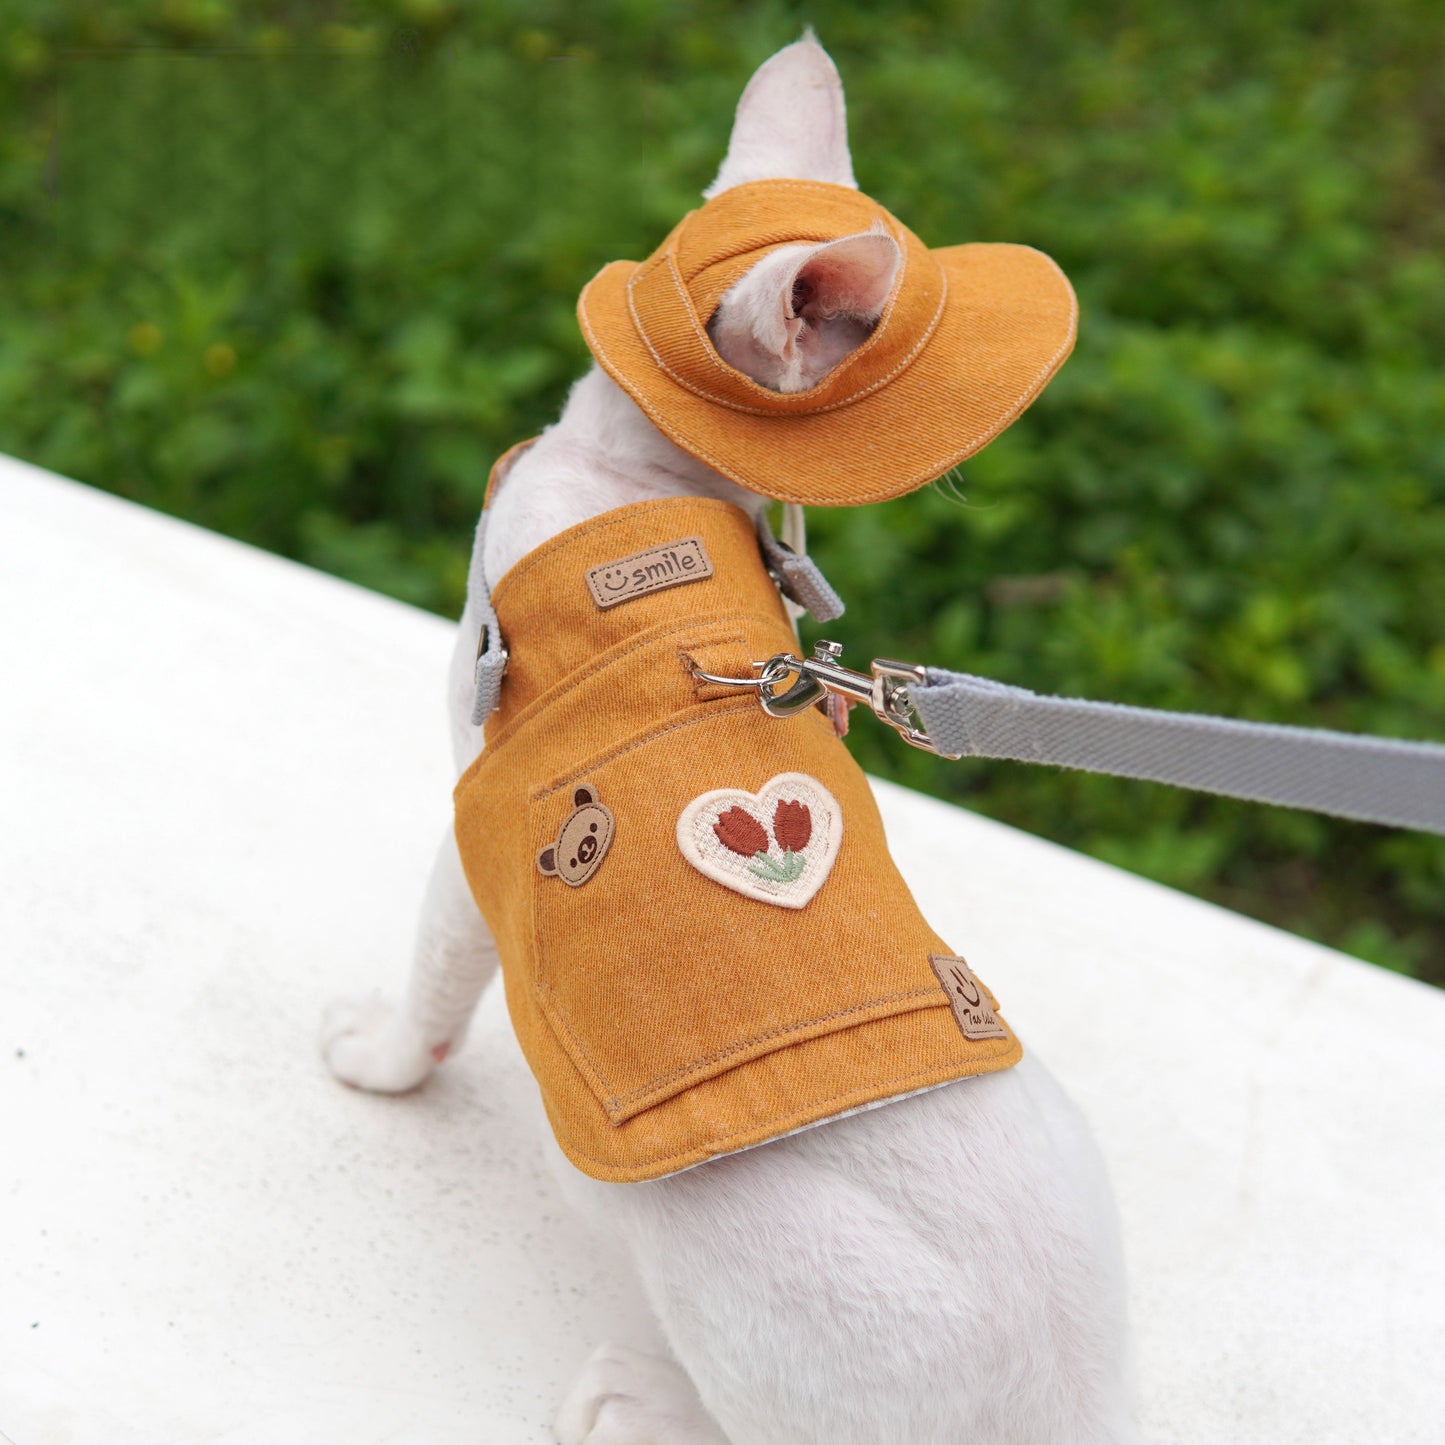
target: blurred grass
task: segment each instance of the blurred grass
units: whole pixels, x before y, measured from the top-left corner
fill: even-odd
[[[494,3],[476,11],[433,0],[314,7],[190,0],[79,6],[12,0],[0,15],[1,449],[445,613],[460,608],[469,536],[492,457],[549,422],[587,358],[571,310],[581,284],[606,260],[646,255],[713,175],[741,86],[755,64],[812,22],[844,71],[860,181],[931,243],[1012,239],[1046,248],[1073,277],[1083,305],[1079,350],[1039,403],[946,487],[867,509],[811,515],[816,554],[850,601],[839,635],[854,659],[888,653],[983,673],[1045,691],[1410,737],[1445,738],[1445,35],[1436,0],[1384,0],[1372,6],[1281,0],[883,4]],[[902,747],[864,720],[849,738],[866,767],[1438,984],[1445,983],[1445,842],[1121,781],[999,764],[946,764]]]

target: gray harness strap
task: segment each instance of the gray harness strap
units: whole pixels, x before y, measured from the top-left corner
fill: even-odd
[[[910,684],[909,697],[934,745],[949,754],[1047,764],[1164,783],[1251,801],[1304,809],[1352,819],[1445,834],[1445,746],[1312,729],[1240,721],[1044,695],[976,676],[929,668],[923,684]]]
[[[474,699],[470,721],[475,726],[482,726],[499,704],[503,675],[507,666],[508,656],[501,634],[496,613],[492,605],[484,564],[485,538],[491,508],[484,508],[477,524],[468,577],[468,606],[479,621],[479,639],[474,675]]]
[[[822,623],[835,620],[843,615],[845,609],[843,601],[812,559],[781,541],[774,535],[764,511],[760,510],[757,517],[757,528],[760,545],[766,564],[784,596],[812,615],[815,621]]]

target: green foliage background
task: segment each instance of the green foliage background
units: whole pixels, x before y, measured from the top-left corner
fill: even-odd
[[[322,6],[166,0],[72,6],[10,0],[0,12],[0,297],[0,449],[448,614],[460,609],[469,535],[492,457],[549,422],[587,359],[571,311],[578,288],[607,259],[644,256],[710,180],[750,69],[812,22],[844,72],[859,180],[928,241],[1017,240],[1047,249],[1074,279],[1083,307],[1078,351],[1039,403],[955,481],[885,506],[813,515],[814,551],[848,596],[847,655],[898,654],[1054,692],[1409,737],[1445,737],[1445,45],[1438,0],[1134,0],[961,0],[952,4],[507,0],[471,9],[437,0]],[[875,771],[1440,984],[1445,981],[1445,842],[1119,781],[1003,765],[947,764],[901,747],[864,720],[849,741]]]

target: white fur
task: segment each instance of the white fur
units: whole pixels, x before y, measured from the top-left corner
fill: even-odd
[[[577,1173],[547,1138],[564,1191],[576,1206],[628,1244],[678,1365],[604,1345],[588,1362],[557,1417],[561,1445],[1128,1445],[1135,1440],[1125,1379],[1122,1269],[1107,1179],[1083,1119],[1032,1054],[1015,1069],[934,1089],[646,1184],[605,1185]],[[514,464],[495,498],[485,561],[492,580],[550,535],[608,509],[648,497],[688,494],[726,497],[753,508],[762,504],[666,441],[616,386],[595,369],[575,385],[560,421]],[[337,1076],[358,1086],[390,1092],[418,1084],[438,1053],[459,1044],[478,996],[497,969],[495,948],[471,900],[449,833],[438,856],[418,935],[411,988],[402,1010],[344,1004],[329,1015],[322,1046]],[[809,37],[765,63],[744,93],[729,154],[710,193],[761,175],[808,175],[852,185],[836,70]],[[462,622],[450,681],[456,765],[465,769],[483,745],[468,719],[476,628],[470,606]]]
[[[837,69],[809,29],[802,40],[777,52],[753,75],[740,99],[726,157],[713,184],[703,193],[709,199],[735,186],[757,180],[779,178],[814,180],[856,188],[849,147],[843,87]]]

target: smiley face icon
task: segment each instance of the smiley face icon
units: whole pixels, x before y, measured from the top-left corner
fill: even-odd
[[[935,975],[942,986],[956,1024],[967,1040],[1005,1039],[1009,1031],[996,1014],[996,1004],[964,959],[955,955],[929,954],[929,961]]]
[[[613,813],[599,801],[596,789],[586,784],[575,787],[573,794],[573,810],[563,823],[556,842],[543,847],[537,855],[537,869],[545,876],[556,876],[571,887],[579,887],[590,879],[600,866],[609,849],[615,829]]]
[[[982,1006],[982,996],[976,980],[971,972],[966,973],[955,965],[948,970],[953,982],[955,991],[968,1007],[977,1009]]]

